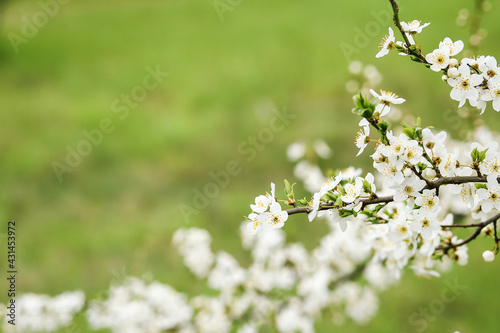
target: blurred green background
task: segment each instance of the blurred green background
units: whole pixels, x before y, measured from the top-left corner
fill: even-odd
[[[72,1],[60,6],[59,11],[15,52],[9,37],[22,34],[26,21],[42,9],[37,1],[11,1],[3,8],[0,49],[1,161],[2,219],[16,219],[19,274],[18,291],[57,294],[67,290],[83,289],[90,299],[106,290],[116,276],[152,274],[155,279],[193,295],[205,291],[204,283],[192,277],[169,242],[175,229],[194,226],[208,229],[213,237],[212,249],[229,251],[246,264],[249,257],[240,247],[239,227],[256,195],[266,192],[272,180],[282,192],[281,179],[294,180],[292,164],[286,160],[286,146],[298,139],[310,142],[320,137],[333,147],[334,155],[324,167],[341,168],[354,164],[370,168],[368,153],[356,160],[353,142],[359,119],[350,112],[352,101],[344,86],[350,75],[346,69],[350,59],[376,65],[385,78],[381,87],[405,97],[404,112],[422,116],[424,124],[450,130],[456,135],[470,124],[450,114],[458,105],[448,97],[450,89],[437,74],[394,54],[375,60],[380,40],[387,32],[390,20],[378,25],[376,36],[368,38],[365,45],[355,44],[358,32],[374,21],[373,11],[388,11],[388,1],[243,1],[220,18],[212,1],[94,0]],[[471,263],[466,267],[456,267],[440,279],[423,280],[406,273],[399,285],[381,294],[380,314],[364,328],[349,322],[339,329],[345,332],[414,332],[407,318],[421,307],[427,307],[455,277],[468,288],[436,318],[426,332],[478,332],[497,332],[499,306],[495,290],[498,262],[484,263],[480,253],[493,245],[479,240],[470,246]],[[419,1],[401,0],[401,19],[433,22],[418,39],[425,53],[433,50],[444,37],[467,40],[468,28],[459,28],[455,23],[460,8],[474,8],[473,0]],[[193,189],[201,189],[212,180],[208,173],[223,171],[230,160],[237,160],[243,168],[208,206],[186,221],[179,211],[180,204],[192,205]],[[110,118],[115,128],[69,173],[64,173],[60,182],[53,169],[54,161],[64,163],[69,148],[74,150],[85,137],[82,132],[97,129],[103,118]],[[268,125],[274,109],[286,109],[297,117],[249,162],[237,148]],[[112,103],[142,84],[149,66],[170,74],[122,119],[113,110]],[[295,216],[285,226],[288,239],[314,246],[325,227],[321,223],[306,223],[306,217]],[[481,54],[500,54],[500,22],[497,18],[500,8],[495,8],[485,15],[484,26],[489,31]],[[492,128],[499,128],[498,114],[489,107],[484,116]],[[317,332],[330,332],[332,327],[327,318],[317,324]],[[342,42],[358,50],[347,60],[341,48]],[[0,302],[7,302],[7,293],[1,293]]]

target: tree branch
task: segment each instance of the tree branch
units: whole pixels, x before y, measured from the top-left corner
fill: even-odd
[[[441,186],[446,185],[457,185],[469,183],[486,183],[487,179],[486,176],[459,176],[455,177],[443,177],[432,181],[428,181],[427,186],[423,189],[437,189]],[[393,201],[393,196],[386,196],[382,197],[376,196],[374,198],[364,199],[358,200],[363,204],[363,208],[369,205],[373,204],[388,203]],[[311,210],[307,207],[296,207],[286,210],[288,215],[292,215],[302,213],[309,213]],[[326,210],[331,209],[334,204],[331,200],[330,202],[324,202],[325,205],[319,208],[319,210]],[[472,227],[479,225],[470,225]],[[498,180],[500,183],[500,176]]]
[[[496,223],[499,218],[500,220],[500,213],[483,222],[479,223],[475,225],[469,225],[472,226],[477,226],[476,230],[469,237],[462,241],[457,244],[449,244],[451,245],[437,247],[436,250],[441,250],[445,252],[443,253],[446,253],[450,250],[461,246],[466,244],[477,238],[481,232],[483,228],[492,223]]]
[[[406,48],[409,54],[410,54],[416,57],[423,63],[427,63],[426,59],[423,56],[420,51],[418,52],[413,51],[410,47],[411,45],[407,36],[404,30],[401,25],[399,15],[399,7],[395,0],[389,0],[392,6],[393,12],[394,13],[393,18],[394,25],[397,27],[401,34],[405,42]]]

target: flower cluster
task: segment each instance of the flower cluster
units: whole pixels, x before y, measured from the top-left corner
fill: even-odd
[[[120,285],[111,286],[107,300],[92,301],[86,313],[90,326],[94,329],[108,328],[115,332],[131,333],[144,332],[162,332],[166,330],[176,330],[177,332],[188,333],[194,332],[190,322],[193,312],[192,308],[186,303],[186,296],[175,291],[169,286],[154,282],[148,284],[139,278],[129,277]]]
[[[360,96],[356,97],[353,112],[363,117],[360,123],[362,127],[355,144],[360,150],[358,155],[363,152],[369,142],[370,127],[374,127],[380,135],[372,157],[377,177],[369,173],[364,177],[360,176],[361,172],[338,173],[330,176],[315,176],[323,181],[322,186],[316,181],[318,191],[313,194],[310,201],[298,200],[304,207],[298,207],[292,192],[285,190],[289,199],[282,201],[296,207],[287,211],[291,213],[306,212],[310,222],[318,217],[326,217],[332,223],[338,223],[340,230],[344,231],[355,222],[362,222],[371,226],[371,237],[384,246],[371,249],[374,254],[373,258],[381,258],[385,265],[393,264],[391,271],[399,278],[400,270],[411,262],[417,263],[412,266],[419,275],[436,275],[437,260],[445,256],[463,265],[468,262],[467,241],[460,240],[448,229],[455,226],[453,214],[468,214],[474,219],[482,221],[473,225],[481,230],[500,217],[500,187],[498,180],[500,173],[500,153],[497,142],[499,138],[485,137],[485,129],[478,131],[483,137],[478,139],[489,144],[448,142],[446,132],[434,132],[428,128],[422,128],[420,120],[412,127],[405,124],[400,134],[396,136],[382,119],[390,110],[391,104],[404,103],[403,99],[391,92],[383,91],[379,94],[372,90],[373,99],[369,100]],[[493,260],[489,251],[485,253],[485,260]],[[497,238],[494,229],[485,234]]]
[[[275,184],[271,182],[271,187],[272,189],[271,194],[267,193],[264,195],[260,195],[255,198],[255,204],[250,205],[253,212],[248,217],[251,222],[247,225],[251,232],[257,232],[261,230],[266,230],[278,228],[282,228],[285,222],[288,218],[288,214],[286,211],[282,211],[281,205],[276,201],[275,192]]]
[[[179,251],[183,257],[184,263],[197,277],[202,278],[206,277],[214,261],[214,254],[210,251],[211,237],[210,235],[206,230],[194,228],[188,230],[182,229],[177,230],[174,234],[173,243],[178,247]]]
[[[414,35],[421,33],[423,28],[429,25],[429,22],[421,26],[419,21],[414,21],[410,22],[400,22],[401,28],[405,35],[406,42],[396,41],[393,29],[389,28],[389,35],[385,36],[381,43],[380,50],[375,57],[379,58],[388,54],[390,50],[397,49],[401,55],[412,55],[415,61],[423,62],[432,70],[436,72],[444,72],[443,78],[452,88],[450,95],[452,99],[459,102],[459,107],[462,107],[467,100],[470,105],[480,109],[482,114],[487,106],[487,102],[492,102],[493,109],[498,112],[500,109],[500,68],[495,57],[491,56],[480,56],[476,58],[464,58],[460,60],[453,57],[460,53],[464,47],[464,43],[459,40],[454,42],[448,37],[439,43],[439,47],[424,57],[421,53],[420,48],[415,42]]]
[[[338,229],[329,247],[341,246],[333,254],[346,253],[350,247],[340,241],[343,235],[357,245],[356,250],[363,265],[365,276],[371,287],[385,287],[388,281],[398,280],[404,267],[410,267],[418,276],[440,276],[439,271],[447,268],[452,260],[463,266],[468,262],[468,243],[480,235],[494,239],[494,248],[483,252],[484,261],[491,262],[500,249],[500,239],[497,234],[497,222],[500,218],[500,153],[497,142],[500,138],[488,136],[490,132],[483,129],[477,131],[471,141],[459,142],[449,139],[446,132],[423,127],[419,117],[412,127],[404,123],[402,130],[391,130],[387,120],[393,105],[402,104],[406,100],[391,92],[370,90],[371,97],[355,96],[353,113],[361,116],[360,129],[355,140],[358,156],[363,153],[371,142],[377,142],[372,157],[375,172],[362,177],[362,172],[352,167],[324,175],[318,167],[301,161],[296,168],[296,174],[313,194],[310,200],[304,199],[296,200],[293,188],[285,181],[285,200],[279,200],[275,195],[275,187],[272,183],[272,195],[259,196],[251,206],[253,213],[249,215],[251,233],[266,229],[275,232],[285,224],[271,223],[265,218],[278,212],[287,218],[291,214],[306,213],[310,222],[318,218],[326,219],[331,227]],[[491,101],[494,110],[500,111],[500,69],[495,58],[490,56],[459,59],[455,57],[464,49],[464,42],[445,38],[434,51],[424,56],[415,38],[430,23],[422,24],[418,21],[399,22],[396,3],[392,0],[396,25],[405,41],[397,41],[393,30],[389,27],[389,35],[383,39],[377,58],[385,56],[392,50],[397,50],[402,55],[410,56],[411,60],[422,63],[435,72],[443,72],[443,78],[452,88],[450,97],[459,102],[459,108],[466,102],[484,112],[487,102]],[[372,289],[365,292],[348,291],[352,284],[346,283],[336,287],[336,297],[348,293],[358,299],[375,299]],[[325,285],[321,281],[334,281],[332,267],[316,270],[317,286]],[[457,228],[475,228],[474,233],[465,239],[459,239],[453,232]],[[346,302],[345,311],[353,319],[358,312],[369,313],[373,308],[354,311]],[[298,310],[293,315],[283,314],[289,324],[291,318],[302,318],[304,313]],[[295,302],[286,306],[287,312],[297,307]],[[293,207],[284,211],[278,201]],[[471,224],[466,224],[461,216],[469,217]],[[322,304],[322,299],[318,294],[316,302]],[[355,256],[354,250],[349,256]]]
[[[243,246],[251,252],[252,262],[247,268],[242,268],[231,254],[221,251],[214,255],[203,243],[195,251],[208,250],[216,259],[214,264],[209,267],[206,279],[208,286],[215,291],[211,296],[201,295],[188,299],[186,295],[177,292],[167,285],[156,282],[148,283],[138,278],[128,277],[123,283],[111,286],[107,299],[91,302],[86,312],[90,326],[95,329],[109,328],[114,332],[162,332],[166,330],[184,333],[222,333],[226,332],[255,333],[271,324],[281,333],[314,333],[314,320],[324,312],[335,313],[336,322],[341,323],[347,318],[361,324],[370,320],[378,312],[378,301],[377,292],[386,288],[395,281],[393,272],[383,265],[383,257],[371,258],[372,251],[381,240],[370,237],[370,226],[362,222],[355,222],[343,233],[336,224],[330,224],[330,231],[318,241],[317,246],[309,252],[301,243],[287,244],[283,230],[273,229],[252,234],[248,232],[246,222],[240,226]],[[187,254],[183,250],[190,241],[189,236],[181,239],[177,236],[175,243],[184,258]],[[179,231],[185,235],[200,234],[201,229],[192,228]],[[366,282],[363,286],[349,281],[350,277],[363,278]],[[199,277],[191,264],[203,264],[204,259],[200,256],[197,263],[194,258],[188,267]]]
[[[15,321],[15,325],[7,323],[10,318],[6,313],[1,313],[5,319],[3,326],[3,332],[28,332],[55,331],[69,325],[72,321],[76,313],[80,312],[84,305],[85,301],[85,294],[81,291],[76,291],[72,292],[66,292],[53,297],[46,295],[27,293],[22,295],[16,299],[16,316],[21,319]],[[2,312],[9,308],[5,305],[1,305]]]

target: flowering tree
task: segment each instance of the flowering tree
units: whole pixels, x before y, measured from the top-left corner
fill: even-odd
[[[361,95],[353,97],[355,105],[353,112],[362,118],[359,124],[361,128],[355,141],[359,156],[371,141],[377,142],[375,152],[371,155],[374,167],[383,180],[381,189],[377,191],[374,177],[370,172],[364,177],[339,173],[331,175],[309,201],[305,199],[296,200],[292,185],[285,181],[286,200],[277,200],[273,183],[271,194],[259,195],[251,207],[249,230],[253,232],[269,229],[282,228],[291,214],[308,213],[309,222],[319,216],[327,215],[332,223],[338,223],[341,230],[345,231],[352,220],[359,220],[384,231],[390,241],[403,244],[411,254],[407,259],[418,257],[424,245],[428,267],[432,266],[432,258],[446,256],[459,261],[461,251],[482,232],[492,236],[494,243],[494,251],[498,253],[497,221],[500,217],[500,187],[498,181],[500,170],[498,145],[493,134],[483,131],[481,141],[468,143],[447,142],[447,132],[434,133],[430,128],[423,128],[419,117],[413,126],[405,125],[401,134],[395,135],[390,129],[390,124],[383,119],[389,114],[392,105],[406,102],[393,93],[381,90],[379,94],[371,90],[372,99]],[[419,21],[400,22],[397,2],[390,0],[394,13],[394,22],[404,41],[396,41],[394,31],[390,28],[376,57],[382,57],[395,50],[434,71],[443,73],[442,79],[452,87],[449,97],[459,102],[459,108],[467,102],[483,112],[491,100],[494,111],[500,111],[500,69],[495,58],[491,56],[458,59],[452,58],[463,50],[464,43],[446,37],[434,51],[424,56],[415,38],[429,23],[423,24]],[[466,240],[458,241],[451,231],[456,228],[473,228],[474,232]],[[482,222],[467,224],[454,224],[453,212],[464,214]],[[464,204],[454,208],[455,198],[444,202],[442,198],[457,196]],[[485,260],[490,261],[495,257],[491,250],[484,253]],[[371,127],[378,133],[378,139],[369,138]],[[283,211],[279,202],[294,207]]]
[[[188,267],[196,277],[207,280],[208,286],[219,293],[214,296],[198,296],[191,299],[167,286],[157,282],[128,278],[112,286],[106,299],[91,301],[85,310],[90,326],[96,329],[109,328],[116,332],[258,332],[261,327],[272,326],[279,332],[314,332],[314,322],[322,313],[329,312],[336,323],[347,317],[361,324],[370,320],[378,311],[377,292],[383,290],[400,278],[402,269],[409,266],[418,276],[436,276],[453,262],[464,265],[468,262],[467,245],[481,235],[491,238],[491,247],[483,252],[484,261],[493,261],[499,250],[497,224],[500,217],[500,154],[497,135],[483,128],[472,133],[472,142],[460,142],[449,139],[446,132],[437,132],[423,126],[420,118],[412,125],[403,124],[402,133],[394,133],[388,120],[394,105],[402,104],[406,100],[391,92],[370,90],[371,97],[360,94],[354,97],[353,113],[360,116],[360,129],[355,140],[359,155],[372,148],[373,172],[361,177],[362,171],[352,167],[325,175],[315,166],[303,167],[299,173],[307,188],[314,192],[310,199],[298,199],[292,184],[284,180],[284,197],[280,200],[272,183],[270,191],[256,197],[247,221],[241,226],[242,245],[251,251],[253,261],[248,268],[243,268],[229,253],[221,252],[214,254],[210,248],[211,238],[207,231],[195,228],[177,230],[173,240]],[[450,97],[462,106],[467,102],[484,113],[490,101],[494,111],[500,111],[500,70],[494,57],[456,58],[464,48],[464,42],[444,38],[437,49],[425,54],[417,42],[417,37],[429,23],[400,21],[396,0],[390,0],[393,9],[395,30],[402,40],[398,41],[392,27],[382,42],[377,58],[385,56],[394,51],[443,75],[442,79],[451,87]],[[286,244],[283,230],[292,216],[306,213],[310,222],[321,217],[328,221],[329,231],[311,252],[300,243]],[[35,315],[43,312],[47,317],[56,304],[72,304],[71,309],[58,326],[67,325],[69,316],[83,307],[82,295],[77,292],[73,298],[68,296],[37,301],[39,306],[20,306],[21,316],[34,317],[32,327],[28,320],[21,331],[35,330],[41,327]],[[453,232],[458,229],[471,229],[468,237],[460,240]],[[58,318],[54,319],[43,327],[56,330]],[[31,301],[37,296],[28,294]]]

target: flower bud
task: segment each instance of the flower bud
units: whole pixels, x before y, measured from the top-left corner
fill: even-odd
[[[435,170],[431,168],[427,168],[424,172],[426,178],[431,179],[435,178],[436,177],[436,173]]]
[[[447,72],[448,77],[453,78],[455,78],[459,76],[459,72],[457,68],[453,67],[451,68],[449,68]]]
[[[495,255],[492,251],[488,250],[486,251],[484,251],[482,255],[484,260],[487,262],[491,262],[495,259]]]
[[[442,81],[446,82],[448,78],[448,76],[447,75],[443,75],[442,77]]]
[[[450,58],[449,65],[451,67],[457,67],[459,64],[458,60],[453,58],[451,60]]]
[[[411,177],[412,173],[413,174],[412,170],[411,170],[407,168],[406,168],[403,173],[405,174],[403,175],[407,178]]]

